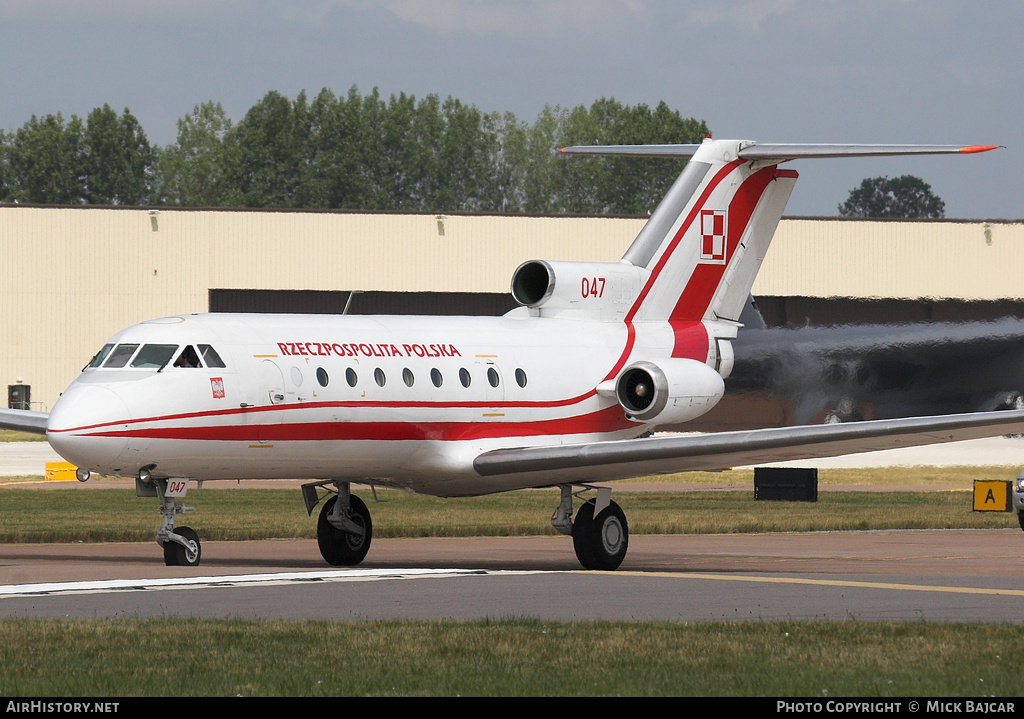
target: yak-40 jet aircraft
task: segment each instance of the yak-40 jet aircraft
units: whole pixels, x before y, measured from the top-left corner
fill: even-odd
[[[352,484],[392,487],[443,497],[470,496],[528,488],[559,487],[562,493],[551,524],[572,538],[577,557],[585,568],[615,569],[628,551],[628,522],[608,489],[591,483],[655,474],[810,458],[1019,432],[1024,410],[703,434],[648,436],[659,425],[684,423],[711,409],[722,397],[743,306],[798,175],[780,163],[805,158],[981,152],[993,147],[763,144],[709,138],[699,145],[572,147],[562,153],[691,158],[619,263],[526,261],[513,272],[510,291],[521,306],[501,317],[314,316],[251,314],[184,315],[146,321],[113,335],[47,414],[4,410],[0,425],[46,433],[49,443],[87,479],[92,474],[135,477],[138,496],[158,496],[164,518],[156,536],[168,564],[197,565],[202,552],[196,531],[173,524],[190,481],[273,478],[309,478],[302,491],[309,514],[323,498],[316,534],[322,556],[331,565],[355,565],[365,558],[372,538],[371,516],[364,502],[349,491]]]

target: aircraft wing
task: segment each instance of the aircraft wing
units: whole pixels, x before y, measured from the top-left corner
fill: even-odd
[[[527,447],[488,451],[475,458],[474,467],[480,475],[504,479],[511,487],[536,487],[568,482],[603,481],[698,470],[718,470],[738,466],[760,465],[774,462],[821,458],[865,452],[980,438],[1020,432],[1024,424],[1024,410],[999,411],[831,424],[722,432],[709,434],[687,434],[617,441],[542,447]]]
[[[48,413],[24,410],[0,409],[0,429],[7,429],[16,430],[38,434],[45,434],[47,425]]]

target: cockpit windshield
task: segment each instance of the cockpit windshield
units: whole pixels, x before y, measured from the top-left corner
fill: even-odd
[[[206,366],[210,368],[225,368],[226,365],[213,347],[207,344],[199,344],[197,346],[199,351]]]
[[[131,362],[131,366],[135,368],[159,369],[163,367],[168,363],[178,347],[178,345],[166,344],[146,344],[142,348]]]
[[[95,368],[101,365],[115,345],[112,344],[106,344],[101,349],[92,359],[88,364],[86,368]]]
[[[198,355],[195,350],[191,345],[187,345],[175,361],[173,366],[180,368],[194,368],[202,366],[199,359]]]
[[[168,366],[173,358],[173,368],[226,368],[225,363],[213,347],[206,344],[187,345],[179,352],[180,345],[172,344],[146,344],[130,343],[115,344],[110,343],[103,346],[85,368],[115,368],[162,369]]]
[[[135,352],[139,345],[137,344],[120,344],[111,352],[109,357],[103,365],[104,368],[118,368],[125,367],[131,357]]]

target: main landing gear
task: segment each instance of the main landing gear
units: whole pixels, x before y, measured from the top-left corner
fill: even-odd
[[[596,498],[585,501],[572,519],[574,495],[571,485],[562,485],[560,502],[551,519],[552,524],[559,533],[571,536],[578,560],[585,569],[611,571],[619,567],[626,554],[629,536],[628,524],[622,509],[610,499],[611,488],[596,488]],[[317,526],[317,538],[320,551],[325,561],[333,566],[351,566],[360,563],[366,556],[372,540],[372,523],[369,511],[362,500],[351,493],[349,482],[326,481],[302,485],[304,502],[310,517],[322,498],[318,493],[318,488],[326,488],[335,495],[327,499],[320,511]]]
[[[311,516],[313,510],[320,500],[316,489],[333,483],[335,495],[326,500],[319,514],[317,525],[317,539],[321,555],[327,563],[333,566],[350,566],[358,564],[365,558],[372,540],[372,523],[370,513],[364,502],[350,492],[350,484],[345,482],[303,484],[302,490],[307,513]]]
[[[570,485],[561,485],[561,500],[551,519],[552,524],[560,533],[572,536],[574,548],[579,561],[585,569],[610,571],[618,568],[627,553],[629,534],[627,521],[620,507],[610,499],[611,488],[597,488],[597,497],[584,502],[576,514],[575,522],[572,520],[573,500],[574,494]]]
[[[189,527],[174,527],[175,516],[194,509],[176,500],[185,496],[188,480],[180,478],[154,479],[147,470],[143,469],[136,478],[136,494],[140,497],[158,497],[160,502],[161,525],[156,534],[156,540],[163,548],[165,564],[169,566],[198,566],[201,558],[201,544],[197,533]]]

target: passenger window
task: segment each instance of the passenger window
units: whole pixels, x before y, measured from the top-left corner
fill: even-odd
[[[226,366],[224,362],[219,355],[211,345],[199,344],[197,346],[203,362],[207,368],[225,368]]]
[[[316,373],[316,377],[319,384],[323,387],[327,387],[329,381],[329,377],[327,372],[322,368],[317,368]]]
[[[351,367],[346,370],[346,380],[350,387],[355,387],[357,383],[358,379],[357,374]]]
[[[174,362],[174,366],[180,368],[192,368],[201,367],[198,355],[195,350],[191,345],[185,346],[185,348]]]
[[[517,384],[521,387],[525,388],[527,381],[527,377],[525,372],[522,368],[517,368],[515,372],[515,376]]]
[[[406,368],[403,371],[403,381],[408,387],[412,387],[414,383],[414,374],[410,369]]]
[[[106,344],[101,349],[92,359],[87,366],[89,368],[95,368],[101,365],[114,346],[113,344]]]
[[[487,373],[488,383],[493,387],[498,387],[499,383],[499,376],[497,371],[492,367],[487,369]]]
[[[129,360],[139,346],[138,344],[119,344],[113,351],[103,366],[106,368],[121,368],[126,366]]]
[[[374,378],[377,385],[384,388],[386,381],[386,377],[384,371],[377,367],[374,371]]]
[[[441,373],[437,368],[432,368],[430,374],[432,383],[435,387],[440,388],[443,383],[443,378]]]
[[[131,363],[133,368],[157,369],[163,368],[171,359],[178,347],[177,345],[152,344],[145,344]]]
[[[467,388],[471,385],[471,376],[468,370],[464,368],[460,368],[459,373],[460,380],[462,385]]]

